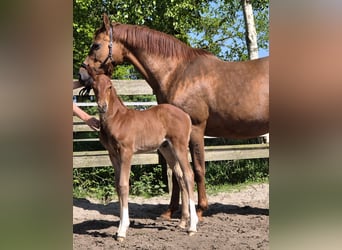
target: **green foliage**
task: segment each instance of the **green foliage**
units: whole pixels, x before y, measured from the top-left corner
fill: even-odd
[[[114,172],[113,167],[100,167],[96,168],[73,169],[73,193],[74,197],[88,197],[86,196],[94,197],[103,201],[105,201],[113,197],[115,193],[114,178]]]
[[[114,179],[115,175],[114,168],[110,166],[111,167],[99,167],[95,168],[73,169],[73,191],[74,197],[94,197],[105,202],[116,197],[115,184]],[[162,181],[162,165],[144,165],[142,166],[132,166],[130,177],[130,195],[144,196],[149,197],[164,194],[166,186]]]
[[[222,161],[218,162],[210,162],[206,164],[206,183],[208,190],[214,191],[219,190],[224,186],[255,182],[264,182],[268,180],[269,172],[269,159],[256,159],[254,160]],[[73,189],[74,197],[94,197],[104,202],[116,198],[116,192],[114,186],[114,172],[113,167],[99,167],[95,168],[73,169]],[[132,166],[130,178],[130,195],[150,197],[164,194],[166,186],[163,182],[161,165],[143,165],[141,166]]]
[[[136,166],[134,170],[132,170],[130,179],[131,181],[131,187],[130,191],[132,195],[144,196],[148,197],[160,195],[164,193],[166,186],[163,182],[162,173],[162,165],[144,165],[142,166]]]
[[[253,160],[243,160],[229,161],[211,162],[207,163],[206,170],[206,182],[208,186],[213,186],[227,184],[235,184],[247,182],[253,182],[264,181],[268,178],[269,174],[269,159],[255,159]]]

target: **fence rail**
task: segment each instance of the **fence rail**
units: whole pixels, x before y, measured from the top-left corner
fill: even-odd
[[[210,146],[205,146],[205,161],[212,161],[245,159],[268,158],[269,156],[269,143],[264,143],[262,144],[230,145]],[[98,146],[96,150],[74,150],[73,155],[73,168],[97,167],[102,166],[110,166],[111,164],[107,151]],[[153,93],[149,85],[143,80],[113,80],[113,85],[116,89],[118,94],[122,96],[127,95],[152,95]],[[92,131],[83,121],[76,117],[73,117],[74,146],[77,144],[79,148],[88,148],[87,145],[94,143],[100,144],[96,132]],[[162,160],[156,151],[147,153],[135,154],[132,160],[132,165],[161,164]],[[130,106],[151,106],[156,105],[156,102],[125,102],[125,105]],[[81,107],[89,106],[89,107],[97,105],[94,101],[90,102],[80,102],[75,104]],[[72,94],[77,98],[79,90],[74,90]],[[84,134],[82,138],[78,138],[80,134]],[[89,95],[94,96],[92,90]]]

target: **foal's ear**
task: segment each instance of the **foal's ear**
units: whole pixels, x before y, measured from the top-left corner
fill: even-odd
[[[88,72],[88,73],[95,82],[96,75],[96,72],[88,65],[87,64],[86,68]]]
[[[109,32],[111,25],[110,21],[107,15],[107,14],[104,13],[103,16],[103,27],[105,27],[107,33],[109,33]]]

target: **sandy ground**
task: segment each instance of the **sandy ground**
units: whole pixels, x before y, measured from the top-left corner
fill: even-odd
[[[113,238],[119,224],[119,204],[115,200],[106,205],[91,199],[74,199],[73,204],[73,249],[90,249],[94,250],[111,249],[205,249],[269,249],[269,184],[255,184],[240,190],[208,196],[209,208],[204,214],[204,221],[198,225],[198,232],[193,236],[188,236],[186,231],[177,227],[180,216],[179,211],[171,221],[161,221],[156,218],[168,208],[169,196],[156,197],[148,199],[137,197],[129,197],[130,224],[125,241],[120,243]]]

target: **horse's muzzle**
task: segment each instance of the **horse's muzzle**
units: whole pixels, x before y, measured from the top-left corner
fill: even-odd
[[[81,67],[78,74],[79,78],[79,81],[82,85],[86,87],[90,87],[90,89],[93,83],[93,80],[91,76],[88,73],[86,69],[82,68]]]

